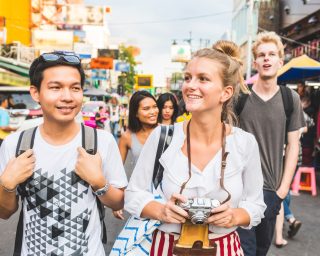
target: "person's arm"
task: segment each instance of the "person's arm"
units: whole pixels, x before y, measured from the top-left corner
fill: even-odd
[[[33,155],[33,150],[29,149],[18,157],[16,158],[12,158],[7,164],[5,168],[0,177],[0,218],[7,219],[14,213],[18,210],[18,199],[16,193],[16,189],[18,185],[22,183],[30,177],[33,173],[34,168],[35,164],[35,158]]]
[[[299,130],[295,130],[297,131],[288,132],[288,143],[286,147],[285,154],[284,170],[283,175],[279,189],[277,191],[278,196],[283,199],[285,198],[289,191],[292,180],[296,167],[298,159],[299,149]]]
[[[0,186],[0,219],[8,219],[11,215],[17,211],[18,207],[18,199],[16,195],[16,191],[17,190],[13,189],[12,190],[6,187],[5,188],[5,184],[2,184]],[[1,182],[2,183],[2,179]]]
[[[9,126],[1,126],[0,129],[6,132],[12,132],[17,130],[17,128]]]
[[[122,160],[123,164],[124,163],[127,157],[128,152],[131,145],[131,135],[129,131],[126,131],[120,138],[118,144],[119,149]]]
[[[145,206],[142,211],[140,216],[144,218],[148,218],[158,220],[162,222],[169,223],[175,223],[180,224],[185,222],[188,217],[188,213],[180,207],[176,205],[176,201],[186,202],[186,198],[183,195],[179,194],[173,194],[170,199],[170,200],[165,203],[155,202],[157,201],[151,201],[145,205]]]

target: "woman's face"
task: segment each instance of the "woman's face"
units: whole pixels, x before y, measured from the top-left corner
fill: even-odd
[[[165,120],[171,120],[172,116],[173,116],[174,110],[173,104],[171,100],[167,100],[169,101],[166,101],[163,107],[162,112],[162,119]]]
[[[187,110],[191,112],[208,111],[217,110],[221,112],[223,103],[229,99],[233,95],[233,90],[232,86],[228,86],[224,87],[220,74],[222,68],[221,64],[216,61],[207,58],[201,57],[196,57],[190,61],[186,69],[184,81],[182,89],[183,97]]]
[[[155,125],[157,122],[158,115],[159,111],[156,103],[152,98],[148,97],[145,98],[139,102],[139,106],[137,114],[137,117],[142,124],[153,125]]]

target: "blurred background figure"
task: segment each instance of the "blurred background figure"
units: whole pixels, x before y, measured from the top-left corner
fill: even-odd
[[[120,107],[117,94],[112,94],[112,96],[108,104],[109,115],[110,123],[109,121],[110,127],[110,131],[118,143],[119,128],[120,112]]]
[[[304,114],[304,116],[307,126],[307,132],[303,134],[301,138],[302,154],[302,165],[305,166],[313,166],[314,162],[316,139],[316,126],[315,124],[316,112],[313,106],[309,95],[307,94],[301,98],[301,102]]]
[[[174,95],[170,93],[162,93],[157,100],[157,104],[159,111],[158,119],[158,123],[161,124],[169,125],[174,124],[178,115],[178,106],[177,101]]]
[[[15,131],[16,129],[9,126],[10,122],[10,117],[9,113],[7,109],[11,106],[13,105],[12,102],[12,98],[13,97],[9,96],[0,95],[0,145],[5,137],[12,131]]]
[[[104,114],[105,111],[103,107],[101,106],[100,105],[98,113],[97,111],[95,115],[96,128],[99,129],[104,129],[105,125],[104,124],[105,119]]]
[[[129,103],[129,113],[128,128],[122,135],[119,140],[119,148],[123,163],[125,163],[125,169],[129,180],[138,159],[143,146],[150,134],[157,125],[159,111],[156,100],[149,92],[145,91],[136,91],[132,96]],[[122,210],[118,211],[113,211],[114,216],[120,219],[124,219]],[[130,153],[130,157],[127,157],[128,153]],[[128,161],[130,158],[130,162]]]
[[[190,120],[192,116],[191,113],[187,112],[185,107],[185,103],[183,99],[181,99],[178,106],[179,111],[178,112],[178,116],[176,120],[176,122],[181,122],[185,121]]]
[[[129,103],[129,111],[128,128],[126,132],[124,132],[119,140],[119,146],[120,152],[123,162],[125,162],[129,151],[131,154],[131,166],[126,171],[129,178],[133,169],[140,154],[142,147],[150,134],[157,125],[158,115],[159,111],[157,105],[156,100],[149,92],[145,91],[136,91],[132,96]]]

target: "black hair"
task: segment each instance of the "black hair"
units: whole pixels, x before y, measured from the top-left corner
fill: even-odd
[[[40,91],[41,83],[43,79],[43,72],[47,69],[52,67],[61,66],[70,66],[75,68],[79,71],[81,78],[81,87],[83,88],[85,81],[85,74],[83,69],[81,65],[81,63],[77,64],[73,63],[70,63],[60,58],[58,60],[52,61],[45,61],[42,56],[40,56],[34,60],[31,65],[29,70],[30,84],[33,85]],[[63,54],[56,52],[51,53],[54,54],[63,56]]]
[[[137,115],[139,107],[140,102],[144,99],[146,98],[150,98],[154,100],[156,104],[156,100],[149,92],[145,91],[136,91],[131,97],[129,104],[129,110],[128,127],[131,132],[135,133],[141,130],[142,128],[142,124],[138,118]],[[156,123],[155,127],[157,125]]]
[[[158,122],[158,123],[162,123],[163,120],[162,113],[164,106],[167,101],[171,101],[173,105],[173,114],[171,118],[171,123],[173,124],[175,121],[178,115],[179,110],[177,101],[174,95],[170,93],[164,93],[160,95],[157,101],[157,105],[159,109]]]

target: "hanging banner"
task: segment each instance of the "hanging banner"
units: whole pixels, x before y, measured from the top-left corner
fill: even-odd
[[[171,48],[171,61],[174,62],[188,62],[191,58],[191,49],[190,45],[172,45]]]
[[[136,75],[135,78],[135,89],[148,89],[153,88],[153,75],[146,75],[142,74],[144,75]]]
[[[126,73],[130,71],[130,67],[129,63],[123,62],[117,62],[115,65],[115,71],[126,72]]]
[[[74,5],[68,5],[66,9],[66,22],[67,24],[88,25],[103,25],[104,11],[103,7],[99,6],[94,6]]]
[[[119,57],[119,50],[117,49],[98,49],[98,57],[109,57],[114,59],[118,59]]]
[[[51,31],[47,30],[42,30],[34,29],[33,32],[32,41],[33,39],[33,46],[38,49],[43,50],[73,50],[73,31],[63,31],[53,30]]]
[[[97,57],[99,58],[95,58],[91,59],[90,68],[93,69],[113,69],[113,58],[103,57]]]

